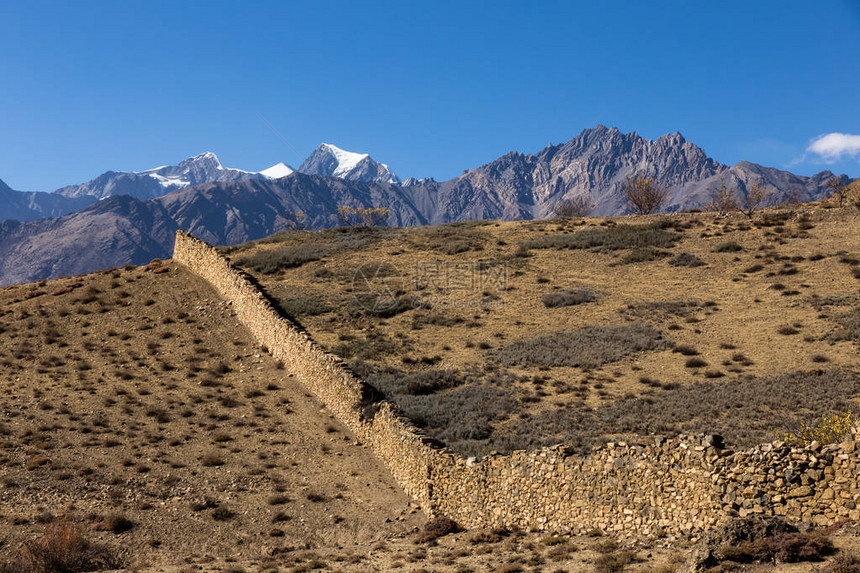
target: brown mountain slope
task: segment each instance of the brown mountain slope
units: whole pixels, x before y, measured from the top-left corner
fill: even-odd
[[[0,563],[15,553],[18,545],[53,521],[72,520],[134,562],[175,565],[205,558],[257,560],[280,548],[351,547],[410,530],[420,519],[384,467],[259,347],[208,285],[171,263],[162,266],[121,270],[75,279],[13,287],[0,291],[0,541]]]
[[[233,261],[252,273],[320,341],[391,398],[425,431],[468,456],[562,443],[584,451],[607,440],[686,432],[722,433],[733,446],[750,446],[841,411],[855,411],[860,389],[857,318],[860,314],[860,236],[856,231],[860,215],[854,208],[832,209],[807,204],[802,209],[761,211],[750,223],[743,215],[692,214],[501,223],[483,222],[414,229],[387,229],[281,234],[259,242],[225,249]]]

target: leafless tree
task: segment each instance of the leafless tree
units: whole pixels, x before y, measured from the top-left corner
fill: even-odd
[[[737,201],[734,194],[734,188],[727,186],[721,177],[719,184],[713,187],[710,194],[711,198],[710,202],[704,206],[707,211],[715,211],[722,215],[726,214],[737,207]]]
[[[656,179],[642,176],[628,177],[622,188],[624,196],[632,211],[636,214],[642,215],[654,213],[664,206],[668,200],[669,196],[668,190],[659,184]]]
[[[825,184],[831,191],[830,197],[835,197],[838,201],[841,208],[844,204],[845,200],[849,198],[849,186],[842,184],[841,180],[835,177],[831,177]]]
[[[752,219],[756,211],[766,206],[773,195],[773,191],[765,186],[759,180],[749,185],[743,197],[738,202],[736,208],[750,219]]]
[[[585,197],[580,196],[559,201],[552,208],[552,212],[555,217],[564,217],[571,218],[587,216],[593,209],[593,204],[591,200]]]

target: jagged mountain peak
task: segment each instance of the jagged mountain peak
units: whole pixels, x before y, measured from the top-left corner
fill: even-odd
[[[182,160],[175,165],[165,165],[141,171],[125,172],[109,171],[86,183],[64,187],[53,192],[66,197],[77,198],[89,196],[99,199],[116,195],[128,195],[141,199],[158,197],[175,190],[205,183],[237,181],[247,179],[266,179],[271,177],[267,174],[224,167],[215,153],[207,151]]]
[[[198,164],[202,164],[217,169],[224,169],[216,154],[210,151],[207,151],[188,158],[180,162],[176,167],[183,167]]]
[[[400,180],[387,165],[376,161],[367,154],[347,151],[328,143],[322,143],[315,150],[302,164],[297,170],[303,174],[335,177],[358,182],[369,182],[399,184]]]

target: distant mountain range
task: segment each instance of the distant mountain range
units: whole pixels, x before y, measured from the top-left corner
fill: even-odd
[[[0,222],[0,285],[78,273],[170,256],[175,230],[184,229],[214,244],[231,244],[252,240],[296,225],[289,213],[306,213],[303,224],[312,230],[338,225],[335,213],[340,205],[390,208],[388,224],[405,226],[433,224],[482,218],[512,220],[546,217],[560,200],[587,196],[599,216],[624,214],[622,186],[628,176],[641,174],[654,177],[671,191],[665,211],[672,212],[700,207],[708,202],[710,190],[722,180],[742,194],[753,181],[775,189],[776,196],[799,193],[804,200],[817,200],[830,193],[825,183],[834,175],[827,170],[809,178],[746,162],[730,167],[717,162],[677,132],[652,140],[599,125],[562,144],[549,146],[535,154],[510,153],[448,181],[409,178],[402,183],[389,167],[363,154],[348,152],[329,144],[321,144],[296,171],[282,163],[257,173],[223,167],[214,154],[204,153],[177,164],[138,172],[108,172],[87,183],[64,187],[52,193],[26,193],[14,191],[0,181],[0,219],[17,219]]]

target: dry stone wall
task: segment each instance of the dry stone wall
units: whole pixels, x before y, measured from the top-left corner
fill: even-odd
[[[860,454],[854,441],[822,448],[816,445],[796,450],[778,442],[737,453],[726,450],[715,436],[683,436],[670,440],[655,439],[646,444],[610,443],[586,456],[569,454],[562,446],[469,460],[436,447],[398,414],[391,403],[369,401],[367,387],[342,365],[340,360],[317,345],[308,334],[280,314],[251,279],[209,245],[181,231],[177,233],[174,259],[212,284],[231,303],[238,318],[269,351],[313,393],[385,463],[399,483],[429,514],[450,516],[463,526],[501,526],[583,533],[596,528],[622,536],[666,534],[695,535],[732,515],[779,515],[823,525],[846,519],[858,520]]]

